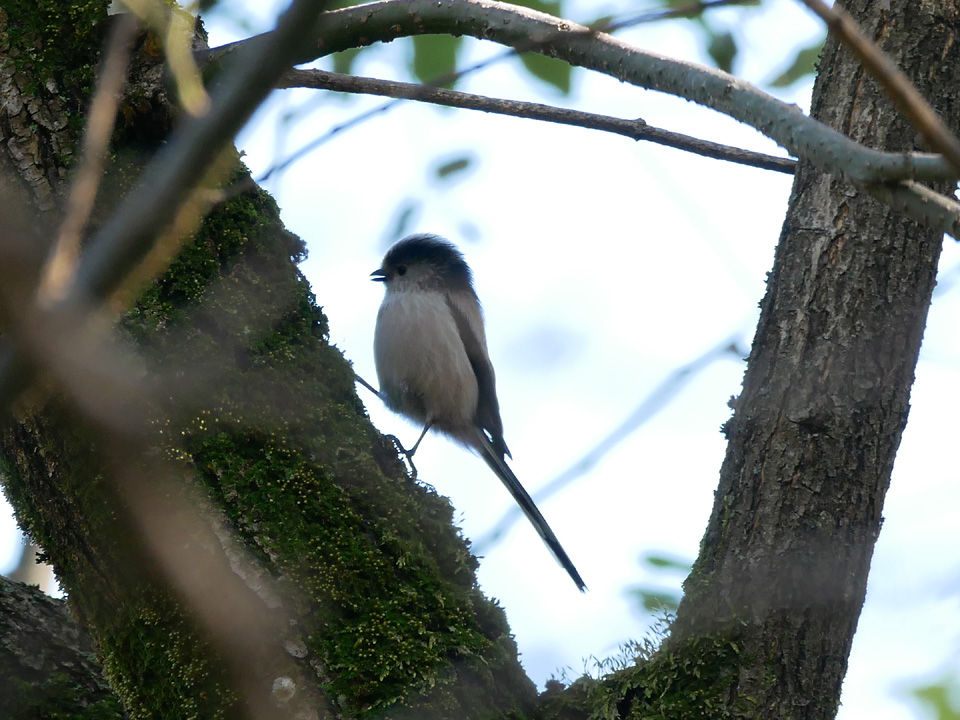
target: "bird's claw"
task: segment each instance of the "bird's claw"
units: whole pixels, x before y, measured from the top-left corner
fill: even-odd
[[[410,469],[409,476],[411,480],[416,480],[418,475],[417,470],[412,458],[414,451],[407,451],[399,440],[395,435],[389,434],[384,436],[392,442],[400,453],[405,457]]]

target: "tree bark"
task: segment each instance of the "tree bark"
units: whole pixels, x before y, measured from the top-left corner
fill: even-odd
[[[67,718],[96,717],[106,720],[125,717],[116,698],[112,693],[95,659],[92,639],[70,613],[64,601],[50,598],[38,589],[0,577],[0,717],[10,720],[25,718]]]
[[[711,675],[729,697],[761,717],[832,718],[838,706],[842,681],[864,596],[871,556],[881,526],[883,501],[909,408],[909,397],[943,239],[941,233],[921,228],[838,179],[801,164],[795,180],[741,394],[725,431],[729,440],[713,511],[694,570],[688,580],[669,647],[679,655],[707,639],[730,662]],[[960,92],[957,2],[928,3],[855,1],[844,3],[868,36],[880,43],[956,133]],[[892,150],[916,148],[915,135],[847,50],[830,38],[823,52],[812,104],[813,116],[869,146]]]

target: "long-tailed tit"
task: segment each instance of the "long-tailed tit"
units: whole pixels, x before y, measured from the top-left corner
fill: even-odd
[[[511,456],[504,439],[492,365],[488,355],[480,303],[474,289],[471,270],[456,246],[436,236],[419,233],[397,242],[385,255],[381,267],[372,273],[372,279],[385,284],[385,295],[378,314],[374,342],[375,363],[380,386],[380,396],[390,409],[423,425],[423,432],[407,456],[412,456],[428,430],[434,429],[477,451],[509,491],[550,550],[582,592],[586,586],[549,525],[504,459]]]

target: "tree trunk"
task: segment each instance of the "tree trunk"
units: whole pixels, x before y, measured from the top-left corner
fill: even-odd
[[[96,717],[102,720],[124,717],[117,701],[95,661],[91,638],[70,614],[64,601],[50,598],[38,589],[0,577],[0,716],[8,720],[23,718],[65,718]]]
[[[829,718],[835,716],[852,641],[863,602],[871,556],[882,522],[882,506],[909,407],[909,397],[942,244],[942,233],[922,228],[839,179],[801,165],[795,180],[741,394],[725,432],[729,441],[713,511],[694,570],[688,580],[669,647],[680,656],[706,644],[727,661],[706,675],[745,710],[762,717]],[[957,132],[960,106],[960,50],[955,33],[960,3],[873,2],[844,2],[868,37],[875,38]],[[852,56],[831,37],[823,52],[812,104],[813,116],[869,146],[890,150],[919,149],[915,135]]]

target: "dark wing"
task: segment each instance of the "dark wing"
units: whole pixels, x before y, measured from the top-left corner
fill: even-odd
[[[447,294],[446,300],[457,327],[467,355],[476,376],[478,387],[478,404],[476,414],[477,425],[489,435],[493,448],[501,458],[505,455],[512,458],[503,438],[503,430],[495,384],[495,374],[486,349],[483,333],[483,321],[478,301],[473,296],[470,303],[459,302]]]

